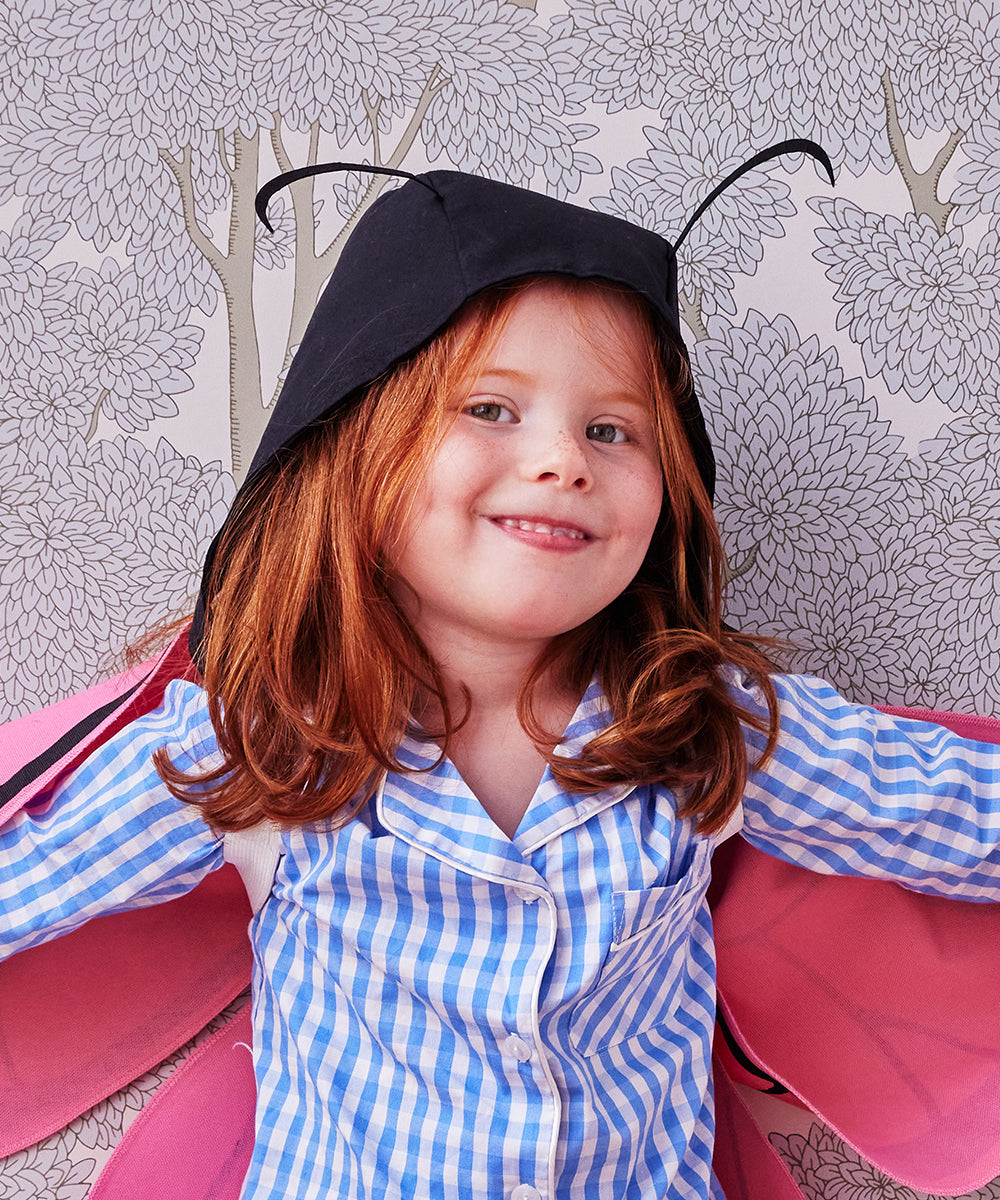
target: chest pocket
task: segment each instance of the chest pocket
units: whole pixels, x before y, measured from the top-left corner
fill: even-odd
[[[586,1057],[641,1033],[669,1019],[677,1007],[677,990],[689,971],[689,946],[694,921],[703,900],[708,881],[710,848],[707,839],[696,849],[690,867],[682,878],[670,886],[613,893],[613,942],[593,987],[576,1003],[570,1022],[570,1041]]]

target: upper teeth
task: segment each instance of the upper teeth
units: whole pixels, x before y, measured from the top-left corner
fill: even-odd
[[[550,525],[538,522],[508,518],[501,518],[498,523],[507,527],[520,529],[526,531],[584,540],[587,536],[583,531],[573,528]]]

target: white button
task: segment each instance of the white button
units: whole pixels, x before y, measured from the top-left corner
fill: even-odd
[[[523,888],[515,888],[514,893],[515,897],[525,903],[531,903],[536,901],[538,897],[536,893]]]
[[[522,1063],[530,1060],[532,1056],[532,1048],[516,1034],[510,1034],[501,1045],[502,1052]]]
[[[524,1184],[519,1184],[510,1193],[509,1200],[542,1200],[541,1194],[537,1189],[530,1185]]]

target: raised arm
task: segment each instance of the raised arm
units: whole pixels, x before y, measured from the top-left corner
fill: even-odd
[[[71,931],[95,916],[163,902],[188,891],[223,862],[221,842],[203,822],[196,807],[175,800],[160,780],[151,759],[155,749],[168,746],[172,757],[185,767],[208,763],[218,753],[202,690],[192,683],[177,681],[168,686],[161,706],[114,735],[61,784],[43,810],[23,810],[0,829],[0,958]]]
[[[979,901],[1000,900],[1000,746],[968,741],[939,726],[885,715],[875,709],[849,704],[826,682],[807,676],[776,676],[782,730],[776,755],[762,771],[752,773],[746,793],[744,835],[752,845],[784,860],[822,873],[869,876],[894,880],[918,891]],[[751,754],[759,753],[762,739],[752,730],[747,733]],[[754,703],[754,690],[738,684],[740,697]]]

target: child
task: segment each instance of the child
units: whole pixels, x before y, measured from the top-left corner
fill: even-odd
[[[983,901],[1000,898],[1000,750],[849,705],[818,680],[773,675],[759,650],[722,624],[722,555],[709,504],[714,470],[680,340],[671,249],[655,235],[597,214],[452,172],[433,172],[382,198],[356,230],[321,301],[235,509],[212,550],[191,642],[205,683],[173,682],[161,707],[114,736],[62,785],[50,806],[0,829],[5,954],[69,930],[98,914],[179,896],[223,862],[221,833],[278,821],[283,853],[269,898],[252,923],[257,1134],[245,1200],[345,1197],[720,1197],[712,1169],[711,1039],[715,1013],[713,934],[705,899],[712,849],[739,825],[758,848],[815,870],[896,879],[915,889]]]

